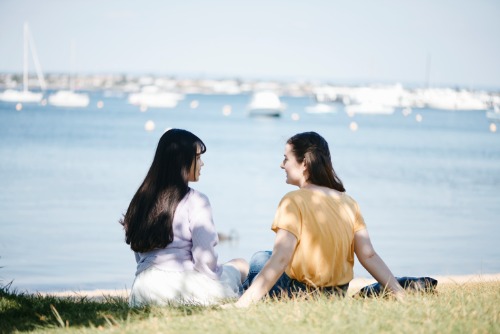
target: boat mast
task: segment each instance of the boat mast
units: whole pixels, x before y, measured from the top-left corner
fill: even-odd
[[[74,68],[76,48],[76,44],[74,40],[71,40],[70,59],[70,71],[69,75],[70,85],[70,91],[75,91],[75,83],[74,72],[75,72]]]
[[[429,52],[427,55],[426,67],[426,71],[425,75],[426,75],[425,79],[425,83],[426,89],[429,89],[430,87],[430,80],[431,62],[431,55]]]
[[[37,53],[33,37],[28,31],[29,43],[29,44],[33,61],[34,62],[37,75],[40,87],[42,91],[46,91],[46,85],[40,63],[38,59]]]
[[[25,94],[28,90],[28,55],[29,51],[28,36],[28,24],[26,21],[24,24],[24,53],[23,74],[23,91]]]
[[[33,38],[29,30],[29,26],[26,21],[24,24],[24,53],[23,76],[23,91],[26,92],[28,91],[29,74],[29,54],[31,53],[32,57],[35,67],[38,79],[39,84],[42,91],[46,90],[46,85],[41,67],[38,58]]]

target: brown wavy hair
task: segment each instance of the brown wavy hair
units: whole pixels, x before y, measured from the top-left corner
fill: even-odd
[[[295,135],[288,139],[287,144],[291,145],[293,154],[299,163],[305,162],[308,173],[308,177],[307,181],[313,184],[330,188],[342,192],[346,192],[342,182],[334,170],[328,145],[325,139],[316,132],[303,132]]]

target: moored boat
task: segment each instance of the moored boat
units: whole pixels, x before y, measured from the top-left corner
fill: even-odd
[[[247,106],[248,115],[254,116],[280,117],[282,113],[286,108],[284,103],[282,103],[279,97],[275,92],[269,91],[260,91],[253,94],[249,104]]]
[[[8,89],[1,93],[0,94],[0,101],[9,102],[33,103],[37,103],[41,101],[43,97],[43,92],[37,92],[37,93],[30,91],[26,90],[20,91],[18,90]]]
[[[27,22],[24,22],[24,47],[23,78],[23,90],[8,89],[1,93],[0,94],[0,101],[19,103],[37,103],[41,101],[43,97],[43,92],[35,92],[29,91],[28,84],[29,79],[28,76],[29,72],[28,65],[28,56],[31,52],[34,62],[40,87],[42,91],[45,90],[46,87],[42,71],[38,59],[33,39]]]
[[[61,90],[49,96],[48,100],[49,104],[59,107],[88,107],[90,100],[88,94],[84,93],[77,93],[71,90]]]
[[[361,103],[359,104],[353,104],[345,106],[345,110],[349,115],[358,114],[378,114],[389,115],[394,113],[395,109],[394,107],[381,104],[377,103]]]
[[[305,110],[307,113],[314,114],[318,114],[333,113],[337,112],[336,108],[333,106],[329,104],[323,103],[317,103],[317,104],[310,106],[306,107]]]
[[[491,121],[496,121],[496,122],[500,121],[500,106],[498,105],[494,105],[493,108],[493,110],[487,111],[486,115],[488,119],[493,120]]]
[[[161,91],[158,87],[154,86],[146,86],[142,88],[141,92],[135,93],[131,93],[128,98],[128,102],[133,105],[144,107],[159,108],[175,108],[179,102],[185,97],[181,94],[173,92]]]

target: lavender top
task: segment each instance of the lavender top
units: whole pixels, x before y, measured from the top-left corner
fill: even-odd
[[[218,242],[218,238],[213,221],[211,207],[208,198],[203,194],[191,188],[186,195],[180,202],[177,207],[174,215],[173,224],[173,231],[174,237],[173,242],[163,249],[159,249],[144,253],[135,253],[137,264],[136,276],[148,268],[153,267],[167,271],[182,271],[195,270],[208,276],[213,279],[219,279],[222,273],[222,265],[217,264],[218,256],[214,248]]]

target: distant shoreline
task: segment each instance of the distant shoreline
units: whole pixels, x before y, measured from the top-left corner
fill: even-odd
[[[130,289],[123,289],[109,290],[97,289],[95,290],[66,291],[50,292],[44,292],[42,291],[36,292],[42,295],[62,297],[82,297],[99,298],[108,296],[115,297],[128,297]],[[444,276],[438,275],[429,275],[438,281],[438,286],[445,284],[452,284],[461,285],[471,283],[475,283],[500,281],[500,273],[495,274],[485,274],[463,275],[448,275]],[[376,282],[374,279],[357,277],[352,280],[349,285],[348,294],[350,295],[356,292],[363,287]]]

